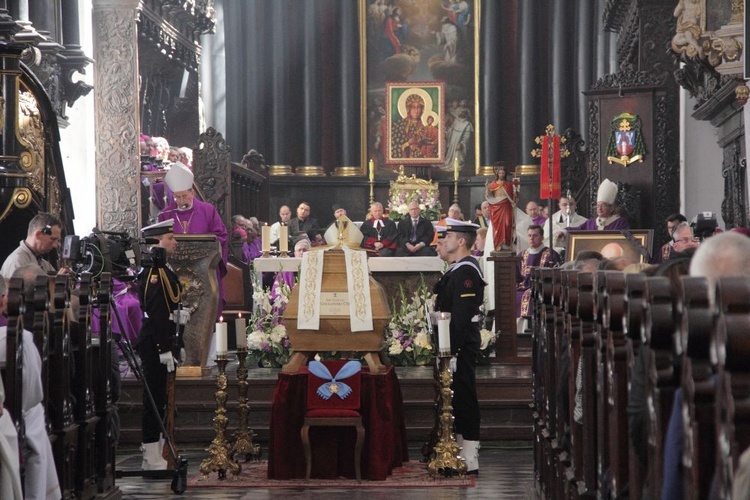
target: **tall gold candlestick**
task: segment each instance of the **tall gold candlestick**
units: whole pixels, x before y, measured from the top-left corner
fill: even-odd
[[[239,364],[237,369],[238,391],[238,429],[234,434],[234,443],[232,447],[231,456],[244,454],[246,462],[251,459],[259,460],[261,455],[260,445],[253,443],[253,438],[257,437],[253,430],[248,427],[248,421],[249,407],[247,395],[249,385],[247,381],[248,377],[248,370],[245,362],[248,352],[246,347],[241,347],[237,349],[237,353]]]
[[[441,369],[440,378],[441,408],[438,417],[440,428],[440,437],[434,448],[434,457],[427,463],[427,470],[431,477],[444,476],[465,475],[467,471],[466,461],[459,455],[460,449],[453,433],[453,420],[454,422],[452,403],[453,391],[451,390],[452,376],[449,368],[450,356],[443,356],[439,358]]]
[[[369,203],[371,206],[374,202],[374,162],[371,158],[368,163],[369,171]]]
[[[218,472],[218,478],[222,480],[226,478],[226,473],[228,469],[235,477],[241,472],[241,465],[230,458],[229,445],[226,439],[225,434],[228,421],[226,416],[227,386],[226,366],[228,362],[226,355],[217,355],[216,362],[218,367],[216,399],[217,405],[213,422],[216,434],[211,444],[207,450],[209,457],[203,460],[200,466],[200,471],[204,479],[208,479],[208,474],[212,472]]]

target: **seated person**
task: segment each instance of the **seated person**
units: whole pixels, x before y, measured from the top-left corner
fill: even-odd
[[[246,220],[246,240],[242,246],[243,262],[248,263],[262,255],[262,244],[260,224],[256,217],[251,217]]]
[[[25,440],[23,444],[22,456],[25,472],[24,481],[25,499],[61,499],[61,494],[50,441],[47,434],[41,378],[42,361],[30,331],[23,330],[22,347],[23,366],[22,385],[22,408],[25,425]],[[7,326],[0,327],[0,367],[5,367],[7,356]],[[0,309],[3,313],[7,312],[7,283],[0,276]],[[33,294],[33,279],[30,284],[25,282],[24,295]]]
[[[396,252],[396,256],[434,256],[435,252],[430,246],[435,234],[435,231],[432,225],[428,220],[421,216],[421,210],[417,201],[412,201],[408,206],[409,216],[402,219],[398,224],[399,246]]]
[[[2,375],[0,372],[0,498],[11,500],[23,500],[23,493],[21,484],[18,442],[18,437],[15,425],[10,414],[3,406],[5,399],[4,387],[3,382]]]
[[[244,243],[247,239],[247,233],[245,227],[244,227],[246,223],[242,215],[233,215],[231,219],[231,241],[240,241]]]
[[[297,282],[297,272],[293,271],[283,271],[276,274],[271,290],[271,301],[273,302],[280,293],[279,286],[284,283],[291,290]],[[294,258],[302,258],[304,253],[311,249],[311,244],[309,240],[305,239],[301,239],[295,244],[294,251]]]
[[[484,256],[484,249],[486,241],[487,227],[481,227],[477,229],[475,242],[472,248],[472,255],[476,257],[477,256]]]
[[[370,251],[372,255],[385,257],[394,255],[398,247],[398,231],[395,222],[383,216],[384,212],[382,204],[378,202],[374,202],[370,207],[370,218],[362,223],[360,230],[364,237],[361,244],[362,248]]]

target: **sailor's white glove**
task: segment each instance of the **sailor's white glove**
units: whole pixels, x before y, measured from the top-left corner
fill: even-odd
[[[187,309],[179,309],[181,310],[176,310],[172,313],[172,317],[175,323],[179,325],[186,325],[189,321],[191,317],[191,312]]]
[[[183,365],[186,361],[186,353],[185,348],[180,348],[179,358],[178,363],[178,365]]]
[[[175,368],[175,360],[170,350],[166,352],[159,354],[160,362],[165,365],[168,373],[174,372]]]
[[[449,362],[449,368],[452,373],[455,373],[457,369],[457,358],[456,356],[452,356]]]

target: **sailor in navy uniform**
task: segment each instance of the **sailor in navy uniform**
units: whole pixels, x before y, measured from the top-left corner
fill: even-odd
[[[163,421],[166,402],[167,374],[174,371],[183,346],[181,337],[176,329],[187,322],[187,312],[181,309],[181,288],[178,277],[166,264],[166,256],[173,254],[177,246],[173,233],[173,219],[142,228],[143,238],[158,238],[158,243],[150,250],[154,261],[143,268],[138,277],[139,298],[144,315],[142,326],[137,339],[137,350],[141,360],[144,378],[151,391],[157,411],[152,408],[147,392],[143,390],[142,435],[143,461],[142,470],[159,470],[166,469],[167,463],[162,457],[162,438],[159,420]]]
[[[470,253],[476,237],[477,224],[447,218],[446,226],[437,228],[439,232],[438,255],[451,265],[435,287],[436,299],[435,310],[451,313],[450,331],[451,351],[454,357],[451,361],[453,376],[453,403],[455,430],[458,444],[463,447],[462,456],[466,459],[468,474],[478,474],[479,465],[478,460],[480,417],[476,386],[476,366],[481,343],[480,330],[480,307],[483,302],[485,284],[481,269],[477,261]]]

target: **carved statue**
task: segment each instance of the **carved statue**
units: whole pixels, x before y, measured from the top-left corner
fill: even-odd
[[[705,22],[705,0],[680,0],[673,14],[677,19],[676,29],[676,33],[672,39],[672,49],[679,54],[684,54],[688,57],[694,57],[701,56],[702,52],[699,40],[703,32],[703,26]]]

